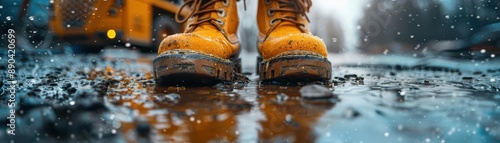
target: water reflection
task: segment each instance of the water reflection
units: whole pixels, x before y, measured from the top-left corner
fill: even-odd
[[[335,100],[303,100],[300,96],[299,91],[300,87],[260,86],[248,86],[242,89],[232,89],[212,87],[185,88],[181,87],[165,87],[156,86],[152,87],[143,87],[147,93],[153,90],[154,94],[145,94],[128,97],[117,94],[112,94],[110,102],[116,101],[117,106],[130,106],[132,116],[136,117],[135,121],[122,123],[122,131],[131,143],[142,140],[156,142],[254,142],[258,141],[271,142],[314,142],[316,138],[313,128],[318,120],[326,110],[333,108],[335,104]],[[151,128],[151,133],[146,132],[143,128]],[[165,98],[165,96],[175,96]]]
[[[134,118],[130,120],[122,120],[121,130],[128,142],[290,142],[367,142],[371,141],[394,142],[424,142],[428,141],[445,142],[458,142],[465,140],[460,137],[467,137],[466,141],[490,142],[498,140],[498,124],[499,110],[496,87],[487,83],[488,77],[474,77],[467,82],[460,73],[444,70],[433,72],[427,71],[423,68],[401,70],[396,73],[385,71],[389,68],[360,67],[337,67],[333,86],[335,99],[310,100],[301,97],[299,91],[301,86],[260,85],[254,80],[246,86],[237,87],[217,85],[213,87],[163,87],[155,85],[151,78],[137,81],[123,82],[117,85],[111,85],[107,102],[117,105],[116,107],[128,107],[122,116]],[[119,117],[120,112],[113,110]]]
[[[313,132],[313,128],[316,124],[316,122],[324,113],[326,111],[334,107],[335,103],[329,100],[305,100],[301,99],[299,92],[300,87],[290,87],[268,86],[264,86],[257,89],[257,93],[262,96],[259,99],[261,112],[264,113],[267,120],[261,122],[263,130],[260,134],[261,141],[268,142],[314,142],[317,138],[315,133]],[[288,96],[288,99],[282,99],[278,96]],[[285,102],[279,100],[281,100],[288,100]]]

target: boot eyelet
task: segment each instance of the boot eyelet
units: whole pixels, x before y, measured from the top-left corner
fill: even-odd
[[[271,0],[265,0],[265,4],[268,5],[271,3]]]
[[[226,14],[225,10],[221,8],[220,10],[219,8],[219,11],[217,13],[219,17],[225,17],[226,15]]]
[[[271,7],[268,11],[268,16],[273,16],[275,13],[273,9]]]
[[[270,22],[271,27],[273,25],[277,22],[277,21],[274,17]]]
[[[222,26],[224,23],[222,20],[218,19],[216,19],[216,22],[220,25]]]
[[[304,14],[300,14],[300,16],[302,19],[306,19],[306,15]]]
[[[228,0],[224,0],[223,2],[222,0],[222,5],[225,6],[229,6],[229,1]]]
[[[298,26],[300,27],[300,28],[304,30],[306,30],[306,28],[304,24],[302,24]]]

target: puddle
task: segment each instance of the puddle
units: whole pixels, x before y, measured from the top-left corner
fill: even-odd
[[[17,88],[18,112],[16,120],[16,136],[9,136],[4,132],[0,132],[0,142],[161,142],[374,142],[500,142],[500,72],[497,68],[480,71],[471,71],[448,67],[369,64],[338,65],[334,67],[332,86],[302,90],[303,86],[261,85],[257,83],[258,76],[246,75],[251,81],[245,85],[218,85],[210,87],[167,87],[157,86],[152,78],[150,57],[133,59],[104,58],[92,55],[84,56],[62,56],[48,57],[28,57],[18,67],[20,83]],[[4,97],[0,106],[2,116],[7,116],[8,108]],[[1,86],[3,96],[7,88],[5,80]],[[332,95],[313,94],[325,90]],[[5,124],[9,121],[2,118],[1,122]]]

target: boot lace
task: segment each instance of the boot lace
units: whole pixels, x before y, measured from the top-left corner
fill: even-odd
[[[183,5],[180,7],[176,13],[175,18],[176,22],[181,23],[185,23],[188,19],[193,17],[194,16],[199,16],[210,13],[215,12],[223,13],[225,11],[219,10],[214,8],[215,3],[220,1],[225,2],[229,1],[227,0],[185,0]],[[224,22],[219,19],[213,18],[209,16],[207,17],[203,17],[194,22],[189,24],[188,27],[196,27],[201,24],[206,22],[210,22],[211,23],[215,26],[221,31],[224,31],[222,27],[221,26]],[[187,16],[182,19],[178,18],[182,10],[187,7],[191,10],[188,16]],[[191,32],[196,28],[188,28],[190,29],[186,32]]]
[[[273,19],[275,21],[271,21],[271,23],[276,23],[274,22],[279,21],[283,22],[285,21],[290,22],[304,28],[305,24],[298,21],[297,15],[305,16],[304,17],[308,20],[306,21],[310,22],[308,17],[307,17],[306,13],[308,13],[312,5],[312,1],[310,0],[276,0],[278,3],[278,8],[274,8],[269,10],[270,13],[279,12],[291,12],[297,14],[294,16],[287,15]],[[269,32],[273,30],[276,26],[272,26],[267,35],[269,35]],[[271,0],[267,0],[265,1],[269,1]]]

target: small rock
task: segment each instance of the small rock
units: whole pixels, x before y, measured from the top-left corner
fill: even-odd
[[[480,71],[476,71],[472,73],[475,75],[481,75],[483,73]]]
[[[469,82],[473,80],[473,77],[463,77],[462,80],[464,81],[468,81]]]
[[[394,72],[390,72],[391,77],[392,76],[395,76],[397,74]]]
[[[345,80],[347,79],[340,77],[334,77],[333,82],[334,83],[345,83]]]
[[[356,80],[359,81],[364,81],[364,77],[357,77]]]
[[[352,108],[347,108],[343,113],[342,117],[343,116],[345,118],[349,119],[353,119],[361,115],[360,114],[357,110],[356,110]]]
[[[350,79],[353,78],[354,79],[358,77],[356,74],[346,74],[348,75],[344,75],[345,80],[346,79]]]
[[[329,98],[333,97],[333,95],[329,89],[323,86],[319,85],[307,85],[303,87],[299,90],[299,91],[303,99],[304,98],[312,99],[323,98]]]
[[[72,87],[72,84],[68,82],[69,83],[65,83],[61,88],[65,90],[66,90],[71,87]]]
[[[112,85],[119,83],[119,81],[114,79],[109,79],[111,80],[107,80],[106,83],[109,85],[107,86]]]
[[[67,90],[68,94],[71,94],[76,92],[78,90],[76,88],[72,87],[68,89]]]
[[[424,80],[423,83],[425,85],[430,85],[431,82],[428,80]]]
[[[169,93],[171,94],[161,95],[155,96],[156,100],[161,101],[159,102],[170,101],[176,101],[180,99],[180,95],[176,93]]]
[[[110,85],[106,82],[101,82],[93,86],[93,89],[99,94],[97,95],[104,96],[105,96],[108,89],[108,85]]]
[[[375,110],[375,113],[381,116],[385,116],[385,113],[379,110]]]
[[[279,93],[281,94],[277,94],[276,97],[277,101],[280,103],[284,102],[285,101],[289,98],[288,95],[287,95],[284,93]]]

